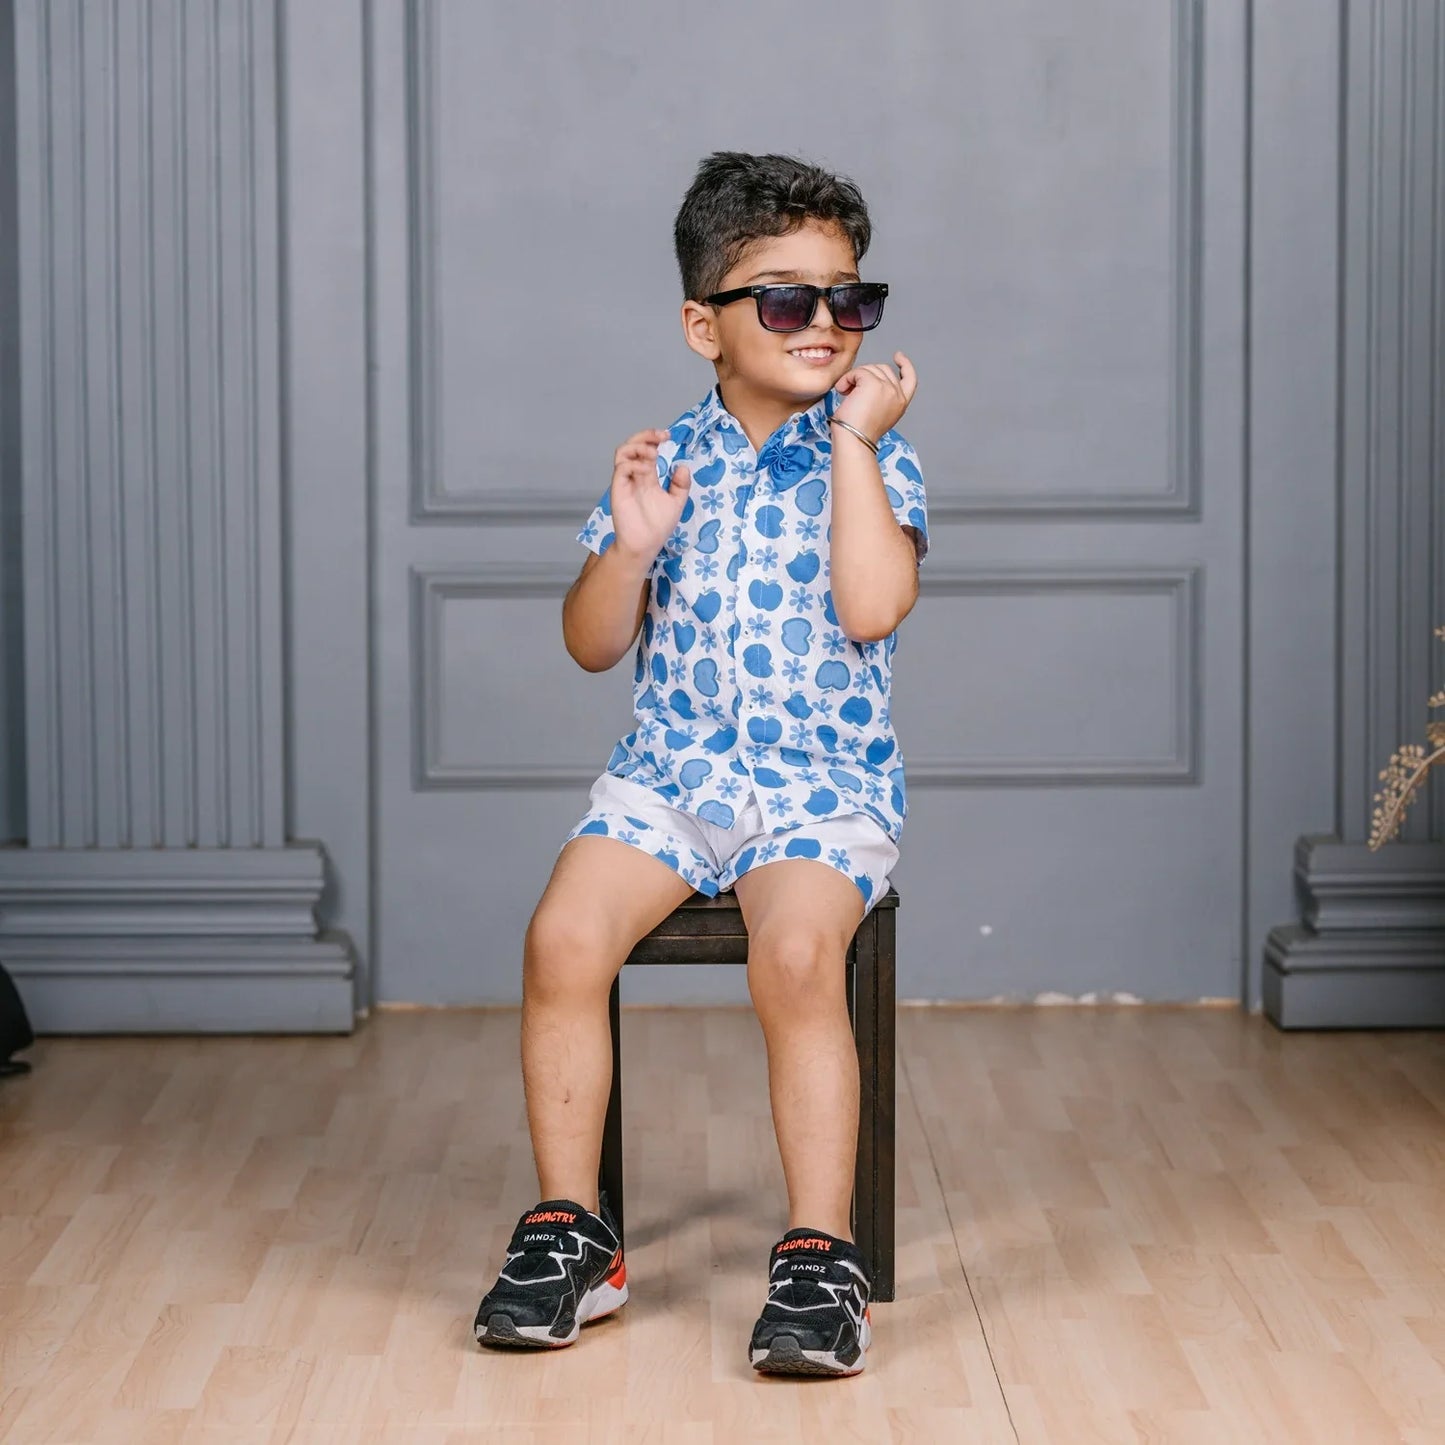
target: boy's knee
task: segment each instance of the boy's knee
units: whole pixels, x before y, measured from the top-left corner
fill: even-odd
[[[827,1000],[844,992],[846,952],[830,937],[803,931],[791,930],[749,938],[748,979],[750,992],[755,1002],[784,998],[796,1001]]]
[[[595,923],[574,910],[544,902],[534,913],[526,932],[524,950],[524,989],[535,999],[553,995],[574,997],[589,990],[607,991],[616,972],[610,958],[611,950],[598,935]]]

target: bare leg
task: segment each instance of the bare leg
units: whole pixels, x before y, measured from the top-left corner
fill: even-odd
[[[846,952],[863,914],[863,897],[848,877],[817,861],[796,859],[766,864],[740,877],[734,886],[749,934],[748,986],[766,1039],[772,1112],[788,1191],[790,1228],[809,1227],[851,1241],[850,1206],[853,1191],[858,1125],[859,1067],[848,1014],[845,986]]]
[[[567,1198],[595,1212],[598,1207],[597,1179],[612,1067],[607,995],[632,946],[690,896],[694,890],[664,863],[627,844],[609,838],[586,836],[572,840],[562,851],[526,933],[521,1040],[522,1066],[530,1132],[542,1199]]]

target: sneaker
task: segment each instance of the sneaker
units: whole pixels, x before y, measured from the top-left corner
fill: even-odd
[[[750,1358],[753,1368],[770,1373],[817,1375],[853,1375],[862,1371],[871,1336],[869,1308],[869,1271],[862,1253],[851,1243],[819,1232],[802,1228],[789,1231],[773,1248],[770,1259],[769,1296],[751,1337]]]
[[[582,1324],[616,1311],[629,1297],[617,1226],[604,1199],[599,1217],[570,1200],[548,1200],[523,1214],[513,1234],[498,1280],[481,1302],[473,1328],[479,1344],[558,1349],[576,1342]]]

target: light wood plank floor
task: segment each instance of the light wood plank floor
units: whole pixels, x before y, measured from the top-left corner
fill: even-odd
[[[0,1439],[17,1442],[527,1442],[626,1441],[628,1445],[794,1441],[1252,1444],[1445,1440],[1445,1035],[1281,1035],[1263,1021],[1216,1009],[905,1009],[899,1031],[898,1301],[878,1307],[868,1371],[849,1381],[766,1381],[746,1367],[745,1340],[763,1297],[767,1252],[783,1221],[781,1174],[769,1123],[760,1031],[747,1010],[630,1011],[623,1020],[632,1302],[565,1352],[532,1357],[479,1351],[469,1325],[517,1215],[535,1195],[517,1062],[515,1012],[383,1013],[349,1039],[45,1040],[33,1050],[34,1075],[0,1085]]]

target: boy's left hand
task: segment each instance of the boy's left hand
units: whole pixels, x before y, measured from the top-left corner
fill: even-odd
[[[899,350],[893,354],[898,371],[887,363],[872,363],[850,370],[836,384],[836,390],[844,398],[834,414],[857,427],[875,441],[898,422],[911,402],[917,387],[917,375],[912,362]]]

